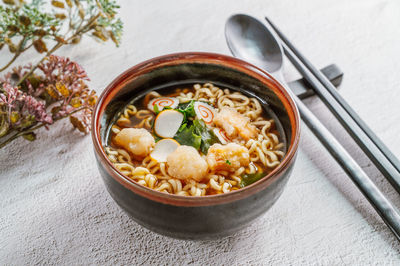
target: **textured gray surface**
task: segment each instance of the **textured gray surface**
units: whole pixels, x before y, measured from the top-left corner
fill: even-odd
[[[131,221],[115,204],[105,190],[96,168],[90,137],[83,137],[64,122],[58,122],[50,131],[42,130],[37,141],[28,145],[25,140],[18,140],[0,152],[0,264],[20,265],[27,264],[210,264],[345,265],[395,265],[400,263],[399,244],[345,174],[307,129],[303,126],[301,146],[293,175],[281,198],[271,210],[246,229],[230,237],[213,241],[180,241],[154,234]],[[117,49],[110,44],[100,45],[86,38],[79,46],[62,48],[59,54],[68,56],[82,64],[92,79],[91,86],[99,92],[118,74],[130,66],[152,57],[177,51],[208,51],[229,54],[223,35],[225,20],[233,13],[248,13],[261,19],[264,14],[269,16],[316,66],[320,67],[336,62],[346,74],[340,92],[396,155],[400,157],[400,111],[400,82],[398,77],[400,72],[400,0],[338,0],[320,1],[316,0],[298,1],[285,0],[221,1],[121,1],[125,32],[122,46]],[[345,145],[382,190],[400,207],[400,198],[359,150],[349,139],[317,98],[305,101]],[[298,75],[288,63],[285,73],[288,80],[296,79]],[[38,55],[31,53],[21,60],[36,60]],[[0,61],[5,60],[8,55],[3,48]]]

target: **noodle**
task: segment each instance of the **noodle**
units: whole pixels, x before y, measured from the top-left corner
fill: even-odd
[[[241,188],[240,183],[244,174],[253,174],[258,172],[262,169],[270,171],[278,165],[284,156],[282,149],[283,145],[280,141],[278,133],[274,128],[275,122],[270,119],[266,119],[262,116],[263,108],[257,99],[248,97],[238,92],[232,92],[227,89],[222,89],[209,83],[203,85],[197,84],[193,85],[194,90],[185,89],[177,91],[176,97],[182,104],[194,100],[209,102],[219,109],[226,107],[234,108],[237,112],[250,119],[250,124],[255,127],[258,136],[254,139],[244,140],[239,137],[231,140],[232,142],[243,145],[248,149],[251,163],[245,167],[241,167],[233,172],[223,171],[215,172],[209,171],[203,180],[208,180],[202,183],[192,180],[182,180],[172,177],[168,173],[168,164],[160,163],[147,156],[139,161],[132,157],[126,150],[110,146],[105,148],[109,159],[122,174],[142,185],[161,192],[185,196],[201,196],[225,193]],[[124,110],[116,122],[111,128],[111,132],[115,135],[124,127],[132,127],[131,122],[132,117],[139,121],[133,127],[151,129],[154,118],[154,114],[147,109],[139,110],[134,105],[130,104]],[[150,92],[145,97],[143,101],[146,106],[151,99],[162,96],[158,92]]]

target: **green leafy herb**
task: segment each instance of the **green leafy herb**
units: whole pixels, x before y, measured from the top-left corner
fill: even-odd
[[[156,115],[157,114],[160,112],[157,104],[154,104],[153,109]]]
[[[231,165],[231,162],[228,160],[226,160],[226,164]]]
[[[164,106],[162,110],[161,111],[156,103],[154,106],[153,104],[153,111],[154,111],[156,115],[160,113],[162,111],[169,109],[174,109],[169,106]]]
[[[180,143],[181,145],[185,145],[192,146],[197,149],[200,149],[201,144],[202,140],[201,136],[196,134],[194,131],[194,129],[193,125],[189,127],[185,126],[187,124],[184,124],[182,130],[180,129],[181,131],[178,130],[178,132],[175,136],[174,139]]]
[[[185,118],[185,122],[189,117],[195,117],[194,102],[196,101],[192,100],[190,102],[184,103],[180,103],[177,108],[177,110],[184,114]]]
[[[183,131],[187,126],[187,123],[183,123],[178,130],[178,133]]]
[[[218,138],[214,135],[212,131],[207,128],[205,124],[202,120],[196,119],[192,121],[187,121],[182,124],[175,136],[174,139],[178,141],[182,145],[187,145],[195,147],[196,149],[200,149],[203,154],[207,154],[209,147],[215,143],[218,142]]]
[[[155,128],[154,127],[154,123],[155,119],[151,119],[150,122],[151,129]]]
[[[218,142],[218,139],[211,130],[210,131],[202,120],[195,119],[193,122],[193,126],[195,127],[195,133],[201,136],[201,150],[203,154],[207,154],[209,147],[215,143]]]
[[[163,139],[155,134],[153,134],[153,135],[155,142],[157,142]]]
[[[257,172],[259,173],[250,174],[246,174],[242,175],[242,179],[240,183],[240,187],[244,187],[249,185],[255,182],[264,177],[265,177],[266,173],[264,172]]]

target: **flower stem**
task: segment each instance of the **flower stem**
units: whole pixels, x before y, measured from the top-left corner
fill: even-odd
[[[17,52],[18,53],[15,53],[13,57],[4,67],[0,68],[0,72],[4,71],[6,69],[18,58],[21,53]]]
[[[62,44],[61,42],[57,42],[57,43],[52,49],[47,52],[45,56],[41,58],[41,59],[35,66],[31,67],[30,71],[28,72],[18,81],[17,86],[21,85],[22,82],[35,71],[38,66],[49,56],[53,53],[59,48],[63,45]]]
[[[54,53],[57,49],[61,47],[64,43],[60,42],[57,42],[55,46],[47,52],[45,56],[36,64],[32,67],[31,68],[29,72],[27,73],[18,81],[17,86],[21,85],[22,82],[33,73],[36,69],[45,59],[47,57]],[[93,25],[100,16],[100,14],[97,14],[97,15],[91,18],[88,22],[88,23],[76,30],[76,32],[71,36],[67,39],[66,38],[65,43],[67,43],[76,37],[80,35],[86,31],[89,27]]]
[[[18,45],[18,49],[15,53],[13,57],[4,67],[0,68],[0,72],[1,72],[8,68],[21,54],[21,53],[25,51],[25,49],[28,49],[32,44],[26,48],[23,47],[24,44],[27,38],[28,37],[24,36],[21,41],[20,41]]]
[[[0,144],[0,149],[4,147],[11,142],[16,139],[24,135],[32,132],[44,126],[48,125],[49,124],[40,123],[40,124],[19,132],[15,134],[9,138],[5,141],[1,143]],[[89,108],[87,107],[83,107],[78,109],[77,109],[68,114],[68,115],[54,119],[54,122],[68,117],[75,113],[83,110]]]

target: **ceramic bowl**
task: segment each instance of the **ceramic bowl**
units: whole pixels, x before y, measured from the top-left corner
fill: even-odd
[[[293,100],[287,90],[269,74],[246,62],[229,56],[207,53],[178,53],[154,58],[132,67],[123,73],[108,85],[101,95],[95,108],[92,123],[92,136],[95,154],[101,176],[108,191],[117,204],[139,224],[155,232],[177,238],[190,239],[206,239],[224,236],[232,234],[243,228],[255,219],[264,213],[276,202],[283,191],[292,171],[298,147],[300,131],[298,110]],[[219,86],[230,88],[259,99],[265,109],[278,123],[281,133],[285,140],[286,153],[280,165],[264,178],[244,188],[229,193],[199,197],[178,196],[162,193],[140,185],[120,173],[107,158],[104,148],[108,141],[108,133],[112,119],[130,100],[151,90],[179,84],[192,84],[196,82],[203,83],[210,82]]]

